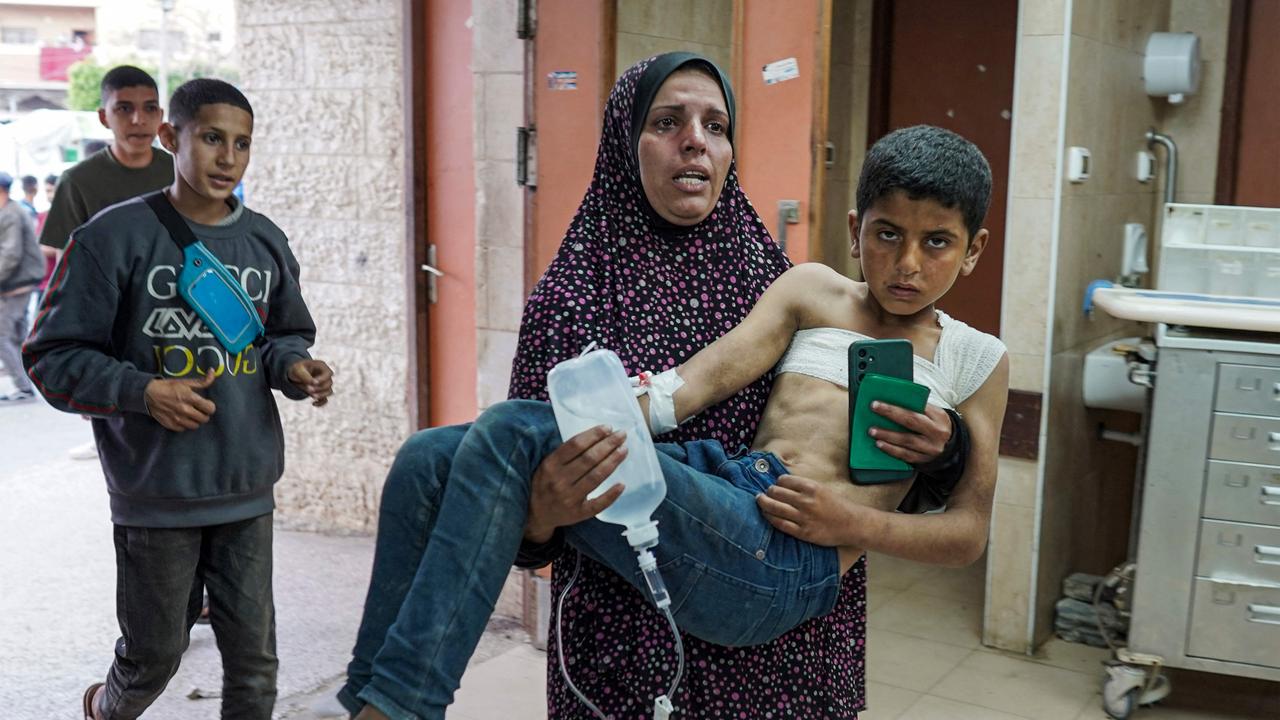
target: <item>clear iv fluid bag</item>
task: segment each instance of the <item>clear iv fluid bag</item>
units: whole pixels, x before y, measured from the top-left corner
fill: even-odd
[[[594,350],[560,363],[548,373],[548,390],[562,441],[600,424],[626,431],[627,456],[613,473],[589,496],[594,498],[620,482],[625,486],[624,492],[616,501],[597,516],[601,520],[627,527],[627,539],[636,547],[653,545],[657,538],[656,524],[649,517],[665,497],[666,487],[646,421],[637,402],[622,363],[616,354],[608,350]]]

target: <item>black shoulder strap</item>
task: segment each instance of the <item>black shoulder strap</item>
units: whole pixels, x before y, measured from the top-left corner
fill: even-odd
[[[173,239],[180,249],[184,249],[198,241],[191,228],[169,201],[163,190],[147,195],[143,198]]]

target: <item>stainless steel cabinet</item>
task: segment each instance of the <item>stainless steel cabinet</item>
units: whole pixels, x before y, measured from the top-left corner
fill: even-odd
[[[1160,335],[1138,535],[1137,570],[1129,647],[1135,651],[1163,656],[1165,665],[1280,681],[1280,336],[1197,337],[1194,332],[1169,332]]]

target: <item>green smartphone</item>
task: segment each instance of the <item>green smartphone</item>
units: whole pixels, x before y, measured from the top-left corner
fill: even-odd
[[[876,484],[908,480],[914,476],[914,470],[904,462],[892,469],[880,469],[857,466],[867,464],[867,459],[877,457],[894,460],[874,446],[874,440],[867,435],[867,419],[884,420],[881,416],[872,412],[873,418],[864,417],[861,424],[856,420],[859,395],[863,379],[868,372],[908,381],[913,379],[913,351],[910,341],[904,339],[858,340],[849,346],[848,361],[850,449],[850,477],[855,484]],[[879,399],[891,402],[890,398],[869,398],[863,403],[868,412],[871,400]]]

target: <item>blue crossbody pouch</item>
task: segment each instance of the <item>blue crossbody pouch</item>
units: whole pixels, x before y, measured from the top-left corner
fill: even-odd
[[[263,334],[265,328],[254,304],[237,280],[205,245],[197,239],[190,227],[161,191],[143,198],[183,253],[183,264],[178,276],[178,294],[201,319],[220,344],[230,353],[238,354]]]

